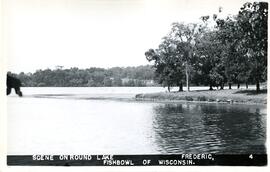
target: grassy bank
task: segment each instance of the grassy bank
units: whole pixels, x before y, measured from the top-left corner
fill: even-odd
[[[157,93],[139,94],[135,96],[136,100],[158,101],[191,101],[210,102],[231,103],[236,103],[257,104],[266,104],[267,100],[267,90],[262,90],[258,93],[257,94],[255,90],[241,90],[234,89],[230,90],[215,90],[211,91],[207,90],[192,91],[188,92],[163,92]]]

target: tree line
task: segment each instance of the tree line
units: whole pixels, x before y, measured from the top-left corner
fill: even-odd
[[[183,91],[183,84],[186,84],[188,92],[190,84],[199,85],[208,85],[210,90],[215,86],[224,89],[224,85],[228,84],[230,90],[232,84],[237,84],[239,88],[241,83],[245,83],[247,88],[249,84],[256,84],[256,89],[258,93],[260,89],[260,82],[265,82],[267,79],[267,38],[268,2],[256,2],[252,3],[245,3],[240,9],[237,15],[232,16],[220,17],[222,13],[222,8],[219,8],[219,12],[210,16],[201,16],[201,23],[173,23],[169,33],[162,40],[157,49],[149,49],[145,54],[147,60],[153,63],[155,70],[155,77],[158,83],[168,87],[169,92],[171,86],[179,86],[179,91]]]
[[[149,65],[144,66],[132,67],[115,67],[107,69],[94,67],[86,69],[80,69],[75,67],[68,69],[62,69],[62,67],[57,67],[59,68],[53,70],[49,69],[42,70],[38,70],[33,73],[26,73],[22,72],[18,74],[12,73],[14,74],[8,73],[21,80],[23,86],[28,87],[100,87],[107,86],[105,87],[116,86],[138,86],[136,87],[145,86],[153,86],[158,85],[152,82],[154,75],[154,69]]]

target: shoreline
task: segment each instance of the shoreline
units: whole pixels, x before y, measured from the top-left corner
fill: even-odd
[[[267,90],[261,90],[260,93],[256,94],[256,90],[242,89],[236,90],[238,89],[234,89],[232,90],[202,90],[186,92],[164,92],[154,93],[138,94],[135,96],[135,100],[139,101],[158,102],[184,102],[205,103],[212,103],[233,104],[248,104],[263,105],[267,105]]]
[[[28,92],[22,97],[27,98],[41,98],[64,99],[92,100],[110,100],[129,101],[146,102],[169,103],[183,103],[187,102],[200,103],[213,103],[228,104],[267,105],[267,90],[263,89],[257,94],[255,88],[249,89],[236,89],[214,90],[210,91],[206,89],[197,90],[193,90],[189,92],[184,91],[182,92],[167,92],[159,90],[159,92],[155,92],[155,91],[142,94],[137,94],[141,92],[119,94],[121,95],[106,93],[107,94],[102,94],[90,92],[85,92],[77,93],[76,91],[65,93],[67,92],[54,92],[53,94],[47,91],[45,92]],[[10,97],[18,97],[14,93],[14,95]]]

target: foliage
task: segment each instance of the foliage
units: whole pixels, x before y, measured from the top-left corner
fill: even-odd
[[[225,83],[231,84],[234,83],[240,84],[241,83],[256,83],[257,91],[260,89],[259,82],[264,82],[267,78],[267,30],[268,8],[268,3],[264,2],[255,2],[253,3],[245,3],[236,16],[228,16],[224,18],[220,18],[218,14],[214,14],[211,21],[211,16],[201,16],[202,23],[195,24],[173,23],[169,33],[162,41],[157,50],[149,49],[145,54],[148,61],[153,61],[156,75],[161,83],[165,86],[179,85],[185,80],[188,90],[190,80],[193,84],[200,85],[210,85],[210,91],[214,85],[223,89]],[[211,22],[217,23],[211,27]],[[220,7],[219,12],[222,11]]]
[[[241,9],[240,8],[239,14],[237,19],[237,23],[239,27],[239,29],[242,33],[242,39],[241,44],[245,51],[246,61],[250,63],[250,71],[251,77],[256,83],[257,87],[257,91],[259,91],[259,82],[267,79],[266,75],[267,73],[267,45],[268,47],[267,40],[267,31],[268,27],[267,23],[268,17],[268,2],[255,2],[253,3],[245,3]]]
[[[151,65],[145,65],[147,66],[129,67],[124,68],[116,67],[107,69],[99,68],[78,69],[78,68],[63,69],[59,69],[51,70],[52,69],[38,70],[33,73],[25,73],[21,72],[20,74],[13,74],[22,81],[23,86],[30,87],[100,87],[107,86],[105,87],[116,86],[149,86],[149,82],[153,80],[154,76],[154,71]]]

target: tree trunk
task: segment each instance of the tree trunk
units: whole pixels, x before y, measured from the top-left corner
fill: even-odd
[[[179,92],[183,91],[183,86],[182,81],[179,86]]]
[[[232,84],[230,83],[229,83],[229,89],[233,89],[231,88]]]
[[[212,84],[210,84],[210,86],[209,90],[213,90]]]
[[[224,89],[224,85],[225,84],[221,83],[220,88],[222,91]]]
[[[241,88],[240,87],[240,83],[237,84],[237,89]]]
[[[256,82],[256,92],[259,93],[260,89],[260,84],[258,79]]]
[[[248,89],[248,83],[246,81],[246,89]]]
[[[170,86],[168,84],[168,90],[170,93]]]
[[[190,91],[189,84],[189,79],[188,68],[188,64],[186,62],[186,83],[187,91],[189,92]]]

